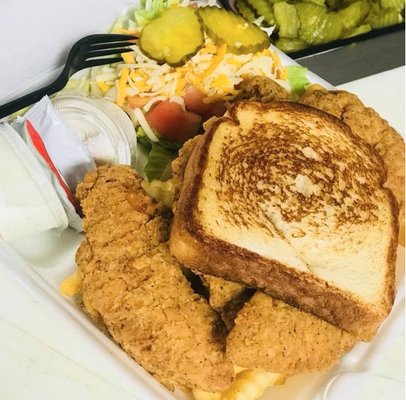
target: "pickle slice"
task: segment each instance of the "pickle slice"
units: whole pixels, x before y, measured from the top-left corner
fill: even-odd
[[[269,36],[257,26],[246,20],[244,18],[225,9],[212,6],[198,8],[198,13],[202,20],[208,35],[216,44],[227,44],[228,51],[237,54],[246,54],[264,50],[270,46]]]
[[[341,20],[339,16],[335,12],[331,12],[327,14],[327,19],[326,23],[323,28],[323,29],[318,36],[314,41],[313,44],[321,44],[330,42],[336,40],[341,37],[341,34],[343,30],[343,25]]]
[[[371,25],[367,24],[363,24],[349,31],[343,38],[348,38],[352,37],[357,36],[370,31],[371,29]]]
[[[380,3],[383,9],[394,9],[400,12],[401,11],[405,8],[405,0],[381,0]]]
[[[325,6],[325,1],[323,0],[302,0],[305,2],[311,3],[322,6]]]
[[[326,8],[312,3],[306,3],[302,2],[296,4],[301,26],[299,32],[299,37],[303,40],[309,44],[317,44],[317,39],[322,31],[327,22],[327,12]]]
[[[275,45],[277,47],[282,51],[287,53],[301,50],[309,46],[308,45],[307,43],[299,39],[292,39],[280,37],[276,42]]]
[[[358,26],[364,20],[368,13],[370,9],[368,2],[365,0],[359,0],[349,5],[349,6],[338,11],[338,14],[345,29],[348,30],[352,29]]]
[[[160,16],[145,25],[141,32],[139,45],[141,50],[149,57],[161,63],[167,63],[172,66],[182,65],[195,54],[201,48],[204,43],[204,31],[196,10],[190,7],[178,7],[164,10]]]
[[[285,2],[279,2],[274,4],[274,11],[276,22],[279,27],[279,36],[286,38],[297,38],[299,35],[300,22],[296,7],[292,5]]]
[[[401,22],[402,20],[401,14],[396,10],[394,9],[385,9],[385,11],[383,11],[372,19],[370,23],[372,28],[375,29],[381,28],[393,25]]]
[[[236,7],[241,16],[247,20],[251,22],[255,20],[256,19],[256,15],[255,14],[251,8],[245,1],[246,0],[237,0],[236,5]]]
[[[278,1],[283,1],[281,0],[247,0],[248,4],[254,9],[259,16],[263,16],[265,22],[270,26],[275,25],[275,19],[273,11],[272,4]]]

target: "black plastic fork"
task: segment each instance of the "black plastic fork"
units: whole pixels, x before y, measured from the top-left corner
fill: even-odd
[[[71,76],[78,71],[86,68],[115,63],[122,61],[122,57],[117,55],[133,50],[128,47],[135,44],[134,40],[136,37],[131,35],[111,34],[97,34],[87,36],[76,42],[72,47],[69,53],[64,67],[61,73],[56,80],[47,86],[30,93],[0,106],[0,119],[37,102],[45,95],[51,95],[64,88]]]

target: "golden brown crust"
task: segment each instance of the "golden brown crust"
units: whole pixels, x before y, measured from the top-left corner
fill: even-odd
[[[301,103],[312,106],[329,113],[340,119],[349,126],[353,133],[359,136],[369,144],[374,147],[383,159],[386,165],[388,172],[387,180],[385,185],[393,192],[399,205],[399,223],[400,227],[399,244],[405,246],[405,146],[403,138],[376,112],[372,109],[364,105],[356,95],[343,91],[329,91],[318,85],[311,85],[300,99]]]
[[[284,88],[272,79],[264,76],[254,76],[254,77],[243,80],[240,84],[238,88],[239,92],[237,100],[244,100],[257,101],[265,103],[273,101],[289,100],[291,98],[291,94]]]
[[[336,326],[348,331],[362,340],[371,340],[380,324],[389,312],[394,299],[394,274],[395,246],[392,244],[388,258],[385,307],[379,308],[364,304],[347,292],[328,285],[325,281],[290,268],[277,262],[260,256],[248,250],[207,235],[199,224],[199,219],[195,212],[197,208],[198,193],[202,183],[202,173],[205,169],[211,141],[218,125],[226,118],[236,125],[235,116],[238,106],[232,106],[228,117],[219,118],[198,144],[189,161],[184,177],[184,183],[172,226],[170,238],[170,251],[181,262],[203,273],[217,276],[252,287],[263,289],[267,293],[307,312],[312,313]],[[334,117],[321,111],[302,105],[309,112],[330,119],[335,123],[342,124],[353,139],[368,147],[361,139],[350,132],[348,128]],[[261,104],[257,103],[260,108],[279,107],[281,103]],[[378,154],[371,148],[371,157],[381,160]],[[397,241],[397,228],[395,223],[393,229],[393,236]],[[393,219],[397,220],[396,207],[392,207]],[[382,169],[381,182],[385,181],[384,169]],[[392,197],[388,190],[388,195],[393,204]],[[283,103],[289,108],[292,103]]]
[[[253,290],[248,289],[244,286],[234,282],[224,280],[224,279],[210,275],[200,274],[203,285],[207,288],[209,299],[209,303],[220,315],[228,331],[230,331],[234,325],[234,321],[238,313],[247,301],[253,294]]]
[[[176,203],[179,197],[180,191],[183,183],[184,173],[186,166],[191,155],[197,144],[201,138],[201,135],[198,135],[193,138],[187,141],[182,147],[179,151],[179,154],[177,158],[173,160],[172,165],[172,172],[173,174],[171,180],[174,186],[174,202],[172,206],[172,210],[175,211],[176,207]]]
[[[288,375],[325,370],[338,362],[339,358],[355,344],[355,338],[347,333],[310,314],[305,313],[278,300],[274,299],[258,291],[245,305],[236,318],[234,327],[227,338],[227,353],[235,364],[247,368],[258,368],[272,372],[277,372]]]
[[[171,387],[178,385],[213,391],[221,391],[227,389],[233,380],[234,374],[231,362],[225,358],[225,344],[224,327],[219,318],[203,298],[193,292],[178,263],[169,253],[166,242],[169,221],[163,215],[164,209],[142,190],[140,177],[129,166],[101,167],[87,175],[77,189],[85,217],[84,223],[86,238],[77,252],[76,259],[82,279],[83,302],[85,310],[99,326],[104,326],[115,341],[123,347],[126,352],[162,382]]]

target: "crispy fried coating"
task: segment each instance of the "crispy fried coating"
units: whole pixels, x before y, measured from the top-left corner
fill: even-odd
[[[246,289],[243,285],[233,282],[227,281],[221,278],[205,274],[202,274],[202,280],[208,289],[210,294],[210,304],[214,309],[219,310],[223,309],[228,303],[243,293]]]
[[[281,301],[272,298],[261,292],[256,292],[239,313],[235,321],[235,325],[227,340],[227,352],[229,356],[236,365],[247,368],[259,368],[267,371],[290,375],[307,372],[324,370],[335,364],[343,353],[349,350],[355,344],[355,337],[312,315],[301,311]]]
[[[225,359],[223,326],[218,316],[205,300],[193,292],[178,263],[169,253],[166,243],[169,223],[162,208],[146,195],[141,186],[141,180],[131,168],[126,166],[101,167],[87,175],[78,188],[77,194],[85,215],[84,224],[86,239],[79,248],[76,259],[83,281],[82,290],[84,309],[97,323],[105,328],[112,337],[133,358],[162,382],[171,387],[175,385],[212,391],[222,391],[229,387],[234,377],[232,364]]]
[[[178,157],[174,159],[171,165],[173,174],[171,179],[174,186],[174,203],[172,207],[174,212],[176,208],[176,202],[179,197],[181,186],[182,188],[184,174],[187,164],[192,153],[199,141],[202,136],[198,135],[190,139],[186,142],[179,151]]]
[[[231,330],[234,325],[234,321],[237,314],[251,295],[252,295],[251,290],[240,284],[233,282],[227,281],[221,278],[205,274],[200,274],[203,283],[207,289],[209,294],[209,303],[220,315],[228,330]]]
[[[239,92],[237,100],[247,100],[263,102],[265,103],[273,101],[289,100],[290,96],[289,92],[275,81],[267,77],[263,76],[255,76],[241,82],[239,86]]]
[[[347,124],[355,134],[359,136],[376,149],[384,161],[387,168],[387,177],[386,186],[392,191],[396,198],[399,206],[399,223],[400,227],[399,242],[404,246],[405,195],[405,144],[402,137],[382,118],[371,108],[366,107],[356,95],[343,91],[328,91],[318,85],[311,85],[300,99],[300,102],[327,112],[337,117]]]

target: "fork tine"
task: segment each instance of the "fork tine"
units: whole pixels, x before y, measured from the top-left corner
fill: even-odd
[[[132,35],[110,34],[97,34],[95,35],[90,35],[85,37],[81,39],[75,43],[74,48],[79,48],[84,50],[89,47],[96,46],[103,46],[105,47],[110,46],[118,42],[124,42],[132,39],[133,40],[137,38]],[[135,43],[130,43],[133,44]]]
[[[126,42],[121,42],[103,43],[91,44],[85,49],[88,51],[102,50],[105,49],[105,50],[110,49],[121,47],[132,46],[136,43],[134,42],[124,41]]]
[[[119,54],[134,51],[130,48],[119,48],[117,49],[112,49],[100,50],[88,52],[86,53],[84,58],[87,60],[106,56]]]
[[[119,41],[124,41],[137,38],[133,35],[113,34],[96,34],[94,35],[90,35],[85,38],[84,39],[91,44],[103,43],[107,43]]]
[[[112,58],[102,58],[87,60],[83,62],[83,68],[88,68],[102,65],[111,64],[123,61],[121,57],[116,57]]]

